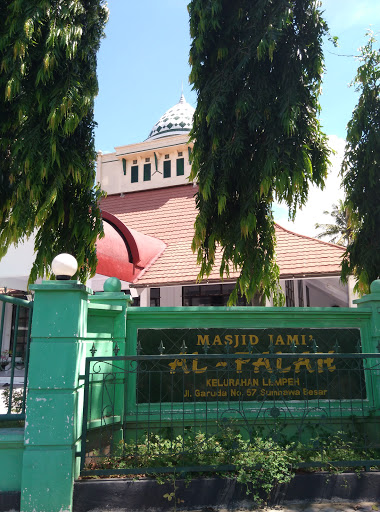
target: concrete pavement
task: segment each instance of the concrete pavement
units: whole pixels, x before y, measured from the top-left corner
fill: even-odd
[[[340,501],[329,501],[331,502],[319,503],[297,503],[278,506],[271,508],[270,507],[254,509],[251,511],[272,512],[369,512],[380,511],[380,502],[370,502],[362,501],[358,502],[344,503]]]

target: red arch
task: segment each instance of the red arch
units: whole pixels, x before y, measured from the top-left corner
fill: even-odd
[[[130,250],[132,259],[132,263],[136,265],[140,262],[140,256],[138,247],[134,237],[126,225],[115,216],[105,211],[102,211],[102,218],[108,222],[116,228],[121,234],[128,246]]]
[[[136,282],[140,276],[162,253],[166,249],[166,244],[162,241],[156,238],[143,234],[138,231],[128,229],[126,225],[115,216],[103,210],[102,215],[104,222],[104,227],[105,237],[97,240],[97,252],[98,258],[97,273],[103,275],[111,277],[116,277],[127,282]]]

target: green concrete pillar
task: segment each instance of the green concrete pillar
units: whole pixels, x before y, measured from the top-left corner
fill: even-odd
[[[97,350],[95,356],[110,356],[115,355],[115,348],[118,355],[125,355],[126,329],[127,306],[132,302],[131,296],[121,292],[121,283],[119,279],[112,277],[106,280],[103,287],[105,291],[96,293],[89,298],[88,322],[89,340],[91,337],[91,333],[97,333],[101,332],[106,334],[105,339],[95,339],[94,344]]]
[[[81,431],[82,403],[83,398],[78,377],[84,368],[85,356],[85,340],[87,325],[88,298],[92,291],[76,281],[44,281],[39,285],[31,286],[35,293],[26,414],[22,479],[21,512],[64,512],[72,510],[72,499],[73,481],[77,473],[78,463],[74,453],[79,450],[78,441]]]
[[[370,309],[372,313],[369,328],[368,336],[363,339],[363,352],[372,353],[379,353],[379,359],[367,359],[367,365],[371,367],[376,366],[380,359],[380,279],[372,282],[370,289],[370,294],[366,295],[359,299],[353,301],[359,309],[363,308]],[[377,369],[371,371],[373,395],[374,404],[379,414],[380,406],[380,373]]]
[[[90,350],[92,346],[91,337],[94,333],[93,346],[96,350],[95,356],[109,357],[126,355],[126,329],[127,307],[132,301],[130,296],[121,291],[121,283],[119,279],[112,277],[106,280],[103,287],[105,291],[96,293],[90,297],[88,313],[88,336],[87,355],[91,356]],[[120,369],[127,366],[127,362],[118,361],[117,366],[114,394],[109,403],[106,394],[98,399],[93,385],[92,388],[92,401],[88,413],[89,420],[101,417],[103,408],[110,404],[116,416],[124,417],[125,397],[126,384],[125,379],[127,372],[121,374]],[[112,433],[114,444],[122,441],[123,429],[119,426]],[[112,373],[113,366],[106,363],[99,363],[96,368]],[[98,377],[92,375],[92,384],[98,379],[104,379],[101,373]]]
[[[352,301],[357,305],[358,309],[362,308],[371,309],[372,313],[370,329],[370,339],[368,347],[363,347],[366,352],[380,352],[380,280],[376,280],[371,283],[370,289],[370,294],[366,295],[359,299]]]

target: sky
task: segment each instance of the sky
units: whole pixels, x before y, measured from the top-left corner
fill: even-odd
[[[188,81],[190,69],[188,62],[190,42],[187,0],[108,0],[110,15],[106,30],[106,37],[102,42],[98,57],[99,94],[95,103],[95,119],[98,124],[95,134],[96,149],[105,152],[111,152],[118,146],[142,141],[146,139],[152,127],[166,110],[179,101],[182,86],[186,100],[196,108],[196,95]],[[348,86],[355,74],[359,62],[353,57],[358,54],[358,48],[364,45],[366,40],[365,33],[369,27],[375,32],[380,31],[380,0],[322,0],[322,9],[332,35],[339,37],[337,49],[326,39],[324,46],[326,71],[324,77],[321,98],[321,123],[324,131],[329,137],[330,145],[337,152],[331,159],[331,167],[324,191],[311,187],[308,203],[297,215],[294,223],[288,221],[287,208],[281,205],[274,205],[275,220],[288,229],[310,236],[316,235],[315,222],[328,222],[332,219],[322,213],[326,210],[330,211],[339,198],[344,198],[340,186],[339,169],[344,150],[346,127],[358,98],[354,88]]]

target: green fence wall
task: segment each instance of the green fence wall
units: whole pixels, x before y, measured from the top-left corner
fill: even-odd
[[[0,488],[0,492],[12,492],[21,490],[22,467],[24,447],[24,428],[2,428],[0,431],[0,464],[1,468]]]
[[[135,353],[138,328],[189,328],[194,327],[213,328],[308,327],[329,328],[344,327],[361,328],[363,352],[380,352],[380,281],[373,282],[371,289],[371,294],[357,301],[358,309],[334,308],[165,308],[127,308],[130,298],[121,293],[115,279],[106,293],[93,295],[92,291],[75,281],[46,281],[33,287],[35,294],[25,427],[22,450],[22,468],[21,463],[20,432],[16,436],[12,448],[6,444],[0,431],[0,467],[8,460],[10,448],[15,450],[15,488],[19,483],[22,491],[21,508],[22,512],[58,512],[71,511],[73,482],[79,473],[79,456],[81,449],[81,432],[83,413],[83,394],[86,357],[95,349],[98,355],[126,355]],[[374,398],[380,407],[380,374],[374,385]],[[11,490],[7,483],[4,490]]]

